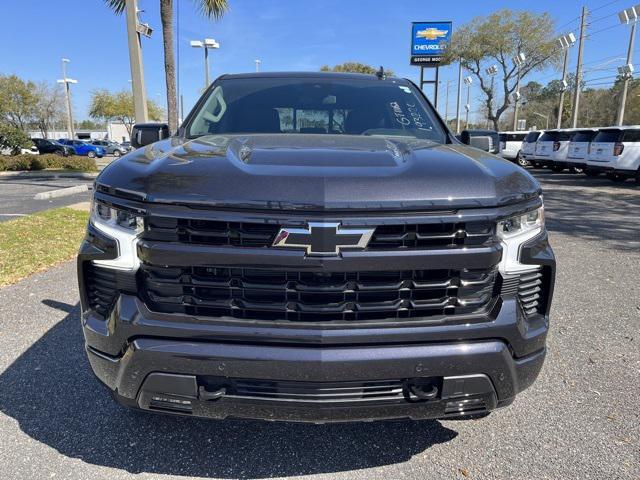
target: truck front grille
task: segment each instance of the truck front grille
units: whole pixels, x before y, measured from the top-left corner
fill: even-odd
[[[143,264],[141,268],[141,279],[145,301],[153,311],[219,317],[224,316],[246,319],[302,321],[347,321],[407,318],[477,313],[486,310],[496,295],[497,268],[493,267],[479,270],[433,270],[358,272],[294,272],[277,270],[215,267],[166,267]]]
[[[233,222],[193,219],[180,219],[165,217],[152,217],[147,219],[144,238],[148,240],[165,241],[204,245],[244,247],[270,247],[282,225],[270,223],[242,222]],[[494,225],[490,222],[477,221],[471,222],[416,224],[411,223],[377,226],[367,249],[374,250],[445,248],[483,245],[492,240],[494,233]]]

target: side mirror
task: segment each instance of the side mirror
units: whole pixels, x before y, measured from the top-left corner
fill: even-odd
[[[492,150],[492,144],[491,137],[487,136],[474,136],[470,138],[469,145],[484,151],[489,152]]]
[[[459,139],[463,143],[490,153],[498,154],[500,150],[499,136],[497,132],[489,130],[463,130],[460,135]]]
[[[169,128],[167,124],[163,123],[140,123],[133,126],[131,137],[131,145],[135,148],[139,148],[150,144],[169,137]]]

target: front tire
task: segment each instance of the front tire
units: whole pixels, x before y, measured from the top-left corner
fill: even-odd
[[[96,157],[96,153],[93,151],[89,151],[87,155],[88,155],[89,158],[94,158]]]
[[[517,164],[522,167],[525,168],[529,166],[530,166],[530,162],[522,157],[521,153],[519,151],[516,158],[516,160]]]
[[[626,179],[627,178],[619,174],[613,173],[607,173],[607,175],[606,175],[608,179],[616,183],[621,183],[625,181]]]
[[[595,171],[586,169],[583,173],[586,175],[586,176],[594,178],[599,176],[600,174],[600,172]]]
[[[553,165],[552,167],[551,165],[551,170],[556,173],[560,173],[564,171],[564,167],[555,165]]]
[[[115,150],[113,153],[114,157],[116,157],[117,158],[121,156],[121,152],[119,150]]]

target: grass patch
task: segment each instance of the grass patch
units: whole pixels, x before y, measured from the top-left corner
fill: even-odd
[[[97,171],[95,159],[79,156],[74,156],[64,157],[53,154],[32,155],[27,154],[12,156],[0,156],[0,171],[35,171],[47,169],[58,169],[89,172]]]
[[[45,270],[75,256],[83,239],[88,219],[88,212],[80,211],[68,208],[58,208],[0,223],[0,287],[8,285],[34,273]]]

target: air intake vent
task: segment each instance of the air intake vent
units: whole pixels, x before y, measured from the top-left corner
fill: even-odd
[[[85,279],[87,287],[87,293],[90,307],[105,318],[108,315],[112,308],[117,298],[118,293],[117,284],[116,271],[111,269],[103,268],[94,265],[88,262],[85,268]]]
[[[530,316],[540,312],[542,293],[543,275],[542,270],[530,273],[521,275],[519,280],[518,289],[518,296],[524,312],[527,316]]]

